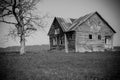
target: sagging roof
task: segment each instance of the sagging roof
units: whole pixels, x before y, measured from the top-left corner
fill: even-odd
[[[69,18],[65,18],[55,17],[60,25],[62,29],[64,32],[69,31],[70,26],[72,25],[75,20],[76,19]]]
[[[75,25],[79,24],[80,25],[91,17],[95,14],[97,14],[108,26],[115,34],[117,32],[109,25],[107,21],[105,21],[101,15],[96,11],[97,12],[93,12],[86,15],[82,17],[81,17],[74,21],[72,25],[70,26],[69,31],[72,31],[76,29],[74,28],[78,27]]]
[[[76,26],[79,22],[81,24],[95,13],[95,12],[91,13],[90,13],[77,19],[67,18],[55,17],[61,26],[61,27],[63,30],[65,32],[74,30],[75,26],[76,28],[75,24]]]
[[[76,30],[74,29],[78,26],[76,26],[79,22],[79,26],[80,25],[88,19],[97,12],[91,12],[93,13],[86,14],[86,15],[79,18],[75,20],[71,26],[70,25],[69,31],[74,30]]]
[[[107,24],[114,33],[116,33],[114,29],[104,20],[100,14],[96,11],[97,12],[94,12],[87,14],[86,15],[81,17],[77,19],[67,18],[55,17],[60,25],[61,27],[64,32],[73,31],[75,30],[77,26],[75,25],[79,24],[80,25],[87,20],[92,16],[95,14],[96,14]]]

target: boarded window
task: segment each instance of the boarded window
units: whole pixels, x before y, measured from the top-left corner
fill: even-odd
[[[101,35],[98,35],[98,40],[101,40]]]
[[[92,39],[92,34],[89,34],[89,39]]]

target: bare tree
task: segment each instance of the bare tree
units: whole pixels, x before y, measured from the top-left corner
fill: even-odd
[[[19,36],[20,38],[20,42],[21,46],[20,50],[20,54],[24,54],[25,52],[25,37],[28,36],[29,36],[29,35],[32,31],[36,31],[36,29],[35,25],[43,27],[43,24],[42,19],[46,16],[40,17],[39,17],[33,13],[33,11],[35,8],[36,4],[40,2],[40,0],[0,0],[0,22],[7,23],[5,24],[10,24],[14,25],[16,29],[13,30],[9,33],[15,36]],[[5,19],[9,17],[14,17],[15,20],[13,21],[11,21]]]

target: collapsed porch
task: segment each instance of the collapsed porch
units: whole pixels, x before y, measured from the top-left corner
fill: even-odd
[[[52,35],[48,38],[50,38],[50,50],[56,49],[59,50],[65,50],[65,52],[72,52],[70,51],[74,52],[75,50],[75,32],[73,31],[69,32],[68,32],[61,34]]]

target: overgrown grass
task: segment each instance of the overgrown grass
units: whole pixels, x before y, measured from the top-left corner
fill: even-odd
[[[19,55],[19,53],[17,52],[5,52],[0,54],[0,75],[1,79],[0,80],[40,80],[120,80],[120,56],[119,52],[105,52],[83,53],[66,53],[58,51],[42,51],[40,52],[28,52],[24,55]]]

